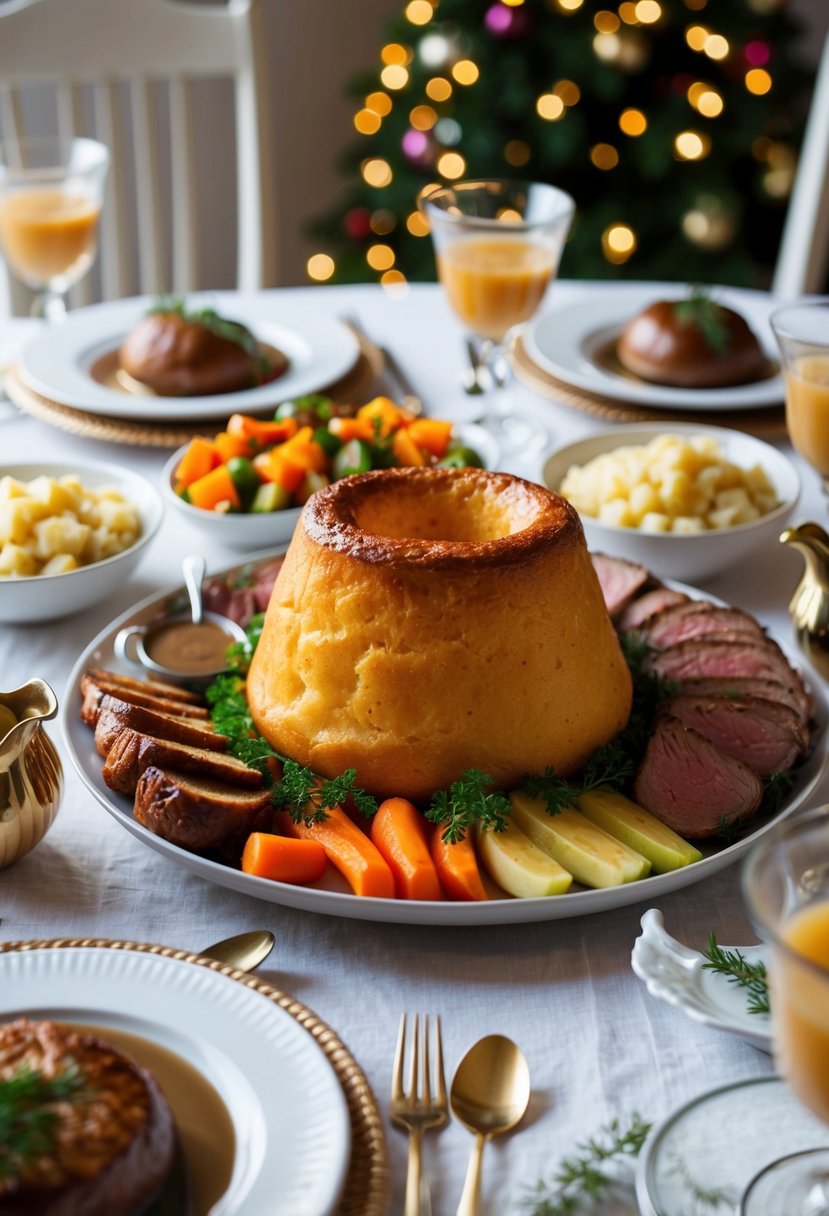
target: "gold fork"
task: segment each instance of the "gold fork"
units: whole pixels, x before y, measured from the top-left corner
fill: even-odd
[[[444,1127],[449,1118],[443,1063],[440,1018],[435,1016],[434,1039],[434,1096],[432,1087],[429,1041],[429,1016],[424,1015],[422,1025],[417,1014],[414,1019],[407,1089],[404,1080],[404,1062],[407,1033],[407,1017],[402,1014],[395,1057],[390,1110],[392,1121],[409,1133],[409,1152],[403,1216],[431,1216],[431,1206],[428,1182],[422,1176],[422,1137],[425,1130]]]

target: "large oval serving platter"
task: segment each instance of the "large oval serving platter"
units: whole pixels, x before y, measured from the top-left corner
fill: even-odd
[[[776,819],[805,804],[818,782],[826,763],[825,735],[828,709],[822,689],[814,688],[817,744],[808,759],[797,769],[795,786],[783,809],[773,818],[757,819],[755,829],[731,844],[706,846],[704,859],[676,871],[597,891],[578,888],[563,895],[530,899],[498,898],[472,903],[382,899],[355,896],[332,867],[319,885],[297,886],[254,877],[205,857],[188,852],[150,832],[133,818],[131,800],[110,790],[101,777],[102,759],[95,750],[92,731],[79,719],[80,679],[89,666],[128,671],[114,654],[114,638],[123,626],[148,622],[185,594],[180,586],[145,599],[101,631],[80,656],[71,673],[62,702],[61,723],[69,754],[86,788],[124,828],[169,861],[222,886],[267,901],[317,913],[381,922],[448,926],[507,924],[561,919],[614,909],[644,900],[653,901],[663,895],[702,880],[737,861]],[[216,576],[232,576],[279,553],[255,554]],[[700,595],[691,587],[682,587],[689,595]],[[133,667],[128,674],[141,674]]]

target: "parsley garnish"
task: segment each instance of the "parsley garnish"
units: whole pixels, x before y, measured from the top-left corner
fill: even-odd
[[[730,337],[725,321],[725,313],[722,307],[711,299],[707,291],[699,286],[694,286],[688,299],[677,302],[674,306],[674,314],[681,323],[695,326],[701,333],[706,343],[715,354],[721,355],[728,349]]]
[[[53,1146],[60,1118],[54,1104],[75,1100],[87,1094],[82,1076],[73,1061],[69,1061],[63,1071],[51,1079],[27,1065],[0,1082],[0,1180],[14,1176],[24,1164],[49,1153]]]
[[[444,828],[443,839],[453,844],[464,838],[468,829],[477,822],[487,830],[504,831],[510,810],[509,798],[502,792],[490,790],[493,783],[490,775],[476,769],[468,769],[446,790],[437,791],[433,796],[429,807],[425,812],[426,818]]]
[[[729,950],[719,946],[712,931],[706,950],[701,951],[707,961],[703,964],[703,968],[725,976],[727,980],[747,989],[747,1011],[753,1014],[763,1014],[771,1012],[766,968],[764,962],[750,963],[739,950]]]

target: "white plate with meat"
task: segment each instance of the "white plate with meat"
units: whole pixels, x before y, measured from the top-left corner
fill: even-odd
[[[350,1121],[345,1096],[335,1072],[315,1038],[267,993],[275,990],[239,979],[190,955],[132,943],[45,943],[8,944],[0,948],[0,1022],[22,1018],[90,1029],[134,1057],[156,1077],[173,1110],[195,1216],[330,1216],[336,1209],[350,1160]]]
[[[103,366],[156,302],[153,297],[138,297],[90,306],[70,313],[64,323],[36,336],[24,349],[17,368],[26,385],[49,400],[90,413],[145,422],[227,419],[234,411],[256,414],[299,395],[314,393],[336,382],[355,364],[360,352],[355,336],[345,324],[291,301],[275,290],[244,295],[234,292],[199,293],[187,296],[187,310],[215,309],[221,316],[247,326],[261,344],[279,349],[288,359],[288,369],[276,379],[252,388],[203,396],[163,396],[134,394],[112,386]]]
[[[712,289],[712,299],[744,316],[769,360],[767,376],[754,382],[719,388],[698,388],[674,387],[648,382],[625,371],[615,355],[616,342],[627,322],[655,301],[687,298],[689,289],[682,283],[656,283],[610,287],[604,296],[569,302],[545,311],[527,325],[523,338],[528,355],[540,368],[569,385],[616,400],[656,408],[700,411],[749,410],[783,404],[784,388],[777,364],[777,349],[768,319],[777,302],[768,293],[754,290],[719,287]]]
[[[210,857],[185,850],[143,827],[133,816],[133,800],[110,789],[101,775],[102,760],[95,748],[93,731],[79,717],[82,678],[89,667],[135,675],[115,658],[114,639],[123,626],[145,623],[183,602],[184,588],[175,588],[148,598],[107,626],[78,658],[62,701],[61,721],[69,755],[88,790],[124,828],[168,860],[212,882],[267,901],[319,913],[381,922],[441,925],[483,925],[555,920],[609,910],[660,896],[706,878],[738,860],[781,814],[788,814],[805,803],[816,786],[826,763],[824,740],[828,709],[821,689],[812,690],[811,750],[794,771],[794,785],[777,814],[756,814],[738,839],[697,841],[704,858],[674,871],[603,889],[572,888],[564,895],[521,899],[506,897],[471,903],[355,897],[332,867],[319,883],[297,887],[252,876]],[[239,583],[239,571],[247,571],[255,584],[233,592],[247,613],[265,607],[273,575],[273,556],[258,555],[219,574],[221,598],[209,604],[217,611],[228,611],[228,587]],[[660,788],[671,765],[660,754],[647,784]],[[723,816],[716,804],[705,807],[706,831],[716,831]],[[675,742],[670,725],[666,732],[651,732],[669,758]],[[699,599],[700,593],[673,583],[669,595]],[[681,642],[678,647],[680,660],[696,647],[710,647],[712,643]],[[264,584],[256,587],[255,571],[270,562],[270,573]],[[786,648],[771,641],[770,648],[781,654],[775,661],[789,663],[782,653]],[[635,594],[652,596],[653,587],[646,580]],[[710,693],[713,673],[703,670]],[[699,703],[684,708],[699,714]],[[742,813],[739,805],[731,810],[736,819]]]

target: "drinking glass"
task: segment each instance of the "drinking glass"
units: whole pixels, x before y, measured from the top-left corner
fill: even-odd
[[[37,293],[31,309],[32,315],[56,321],[66,315],[65,292],[89,270],[96,253],[99,220],[109,159],[108,148],[93,139],[25,138],[0,144],[0,249],[10,270]]]
[[[820,473],[825,491],[829,492],[829,297],[811,297],[781,307],[771,315],[770,323],[781,352],[786,394],[786,423],[792,446]]]
[[[756,844],[744,864],[742,879],[744,901],[759,935],[769,943],[771,952],[769,968],[775,1059],[778,1069],[799,1100],[829,1126],[829,807],[824,806],[787,818]],[[827,1126],[827,1147],[803,1146],[806,1151],[782,1158],[763,1170],[748,1187],[741,1202],[740,1216],[829,1216],[829,1130]]]
[[[451,186],[426,188],[418,202],[429,225],[435,253],[438,275],[453,310],[469,333],[482,342],[481,355],[494,387],[490,411],[482,420],[506,452],[517,451],[547,437],[544,428],[512,413],[508,379],[507,348],[523,324],[535,314],[557,269],[576,206],[571,196],[551,185],[513,180],[464,181]]]

